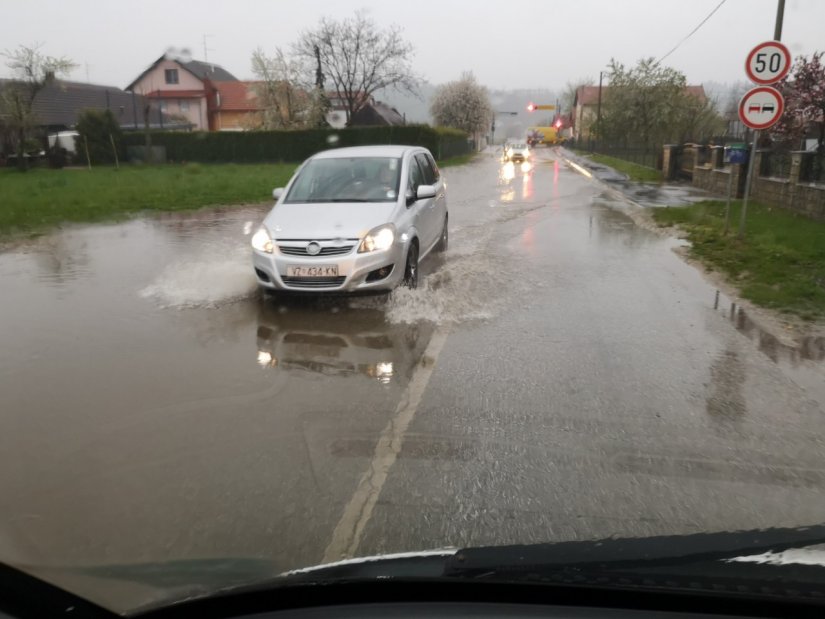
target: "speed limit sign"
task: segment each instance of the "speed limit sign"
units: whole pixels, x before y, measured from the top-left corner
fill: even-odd
[[[779,81],[785,77],[791,68],[791,55],[787,47],[779,41],[767,41],[758,45],[748,54],[745,65],[746,72],[750,80],[759,85],[769,85]]]

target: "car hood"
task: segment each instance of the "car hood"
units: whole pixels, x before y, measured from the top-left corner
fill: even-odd
[[[391,221],[392,212],[398,207],[396,202],[388,203],[325,203],[313,204],[301,203],[291,204],[283,203],[276,205],[263,221],[273,239],[305,239],[362,238],[369,230]]]
[[[18,566],[23,571],[118,612],[135,612],[201,598],[320,583],[397,581],[429,579],[443,582],[460,580],[538,583],[566,582],[568,576],[579,586],[632,589],[705,590],[732,594],[755,595],[764,583],[772,583],[772,594],[783,595],[786,588],[819,591],[825,586],[825,551],[825,524],[806,527],[635,538],[617,538],[524,545],[442,549],[357,558],[283,572],[278,568],[283,560],[245,557],[207,558],[149,563],[50,567]]]

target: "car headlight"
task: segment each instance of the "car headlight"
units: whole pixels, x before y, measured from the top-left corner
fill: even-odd
[[[376,228],[368,233],[362,241],[357,252],[362,253],[389,249],[393,245],[395,238],[395,230],[393,225],[387,225]]]
[[[274,247],[272,240],[264,227],[260,227],[253,235],[251,239],[251,245],[256,250],[268,253],[273,253]]]

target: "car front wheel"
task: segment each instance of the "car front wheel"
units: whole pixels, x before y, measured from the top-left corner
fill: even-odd
[[[418,280],[418,258],[419,254],[417,244],[413,243],[409,248],[406,261],[404,274],[403,285],[411,289],[417,288]]]

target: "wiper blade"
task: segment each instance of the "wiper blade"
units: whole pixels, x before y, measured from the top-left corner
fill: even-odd
[[[773,551],[780,551],[825,543],[825,525],[817,525],[809,527],[788,528],[636,538],[565,542],[527,545],[481,547],[460,550],[448,560],[444,576],[473,577],[505,574],[511,577],[519,574],[550,572],[563,569],[580,569],[613,570],[667,567],[718,561]]]

